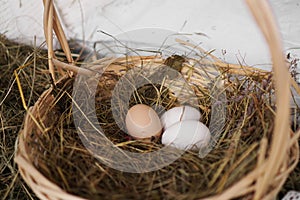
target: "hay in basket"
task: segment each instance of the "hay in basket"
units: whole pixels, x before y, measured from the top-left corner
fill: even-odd
[[[213,57],[209,58],[201,56],[197,59],[179,55],[174,55],[166,58],[160,55],[144,56],[126,56],[118,58],[105,58],[91,62],[79,68],[73,60],[66,40],[52,2],[45,0],[45,33],[48,46],[49,67],[51,76],[55,83],[53,87],[44,92],[34,106],[28,109],[23,128],[20,133],[15,160],[23,178],[40,199],[46,199],[214,199],[274,199],[289,174],[297,165],[299,156],[298,137],[300,132],[293,132],[290,127],[290,82],[299,93],[299,88],[290,77],[283,56],[277,29],[266,1],[247,1],[249,6],[268,42],[273,60],[273,73],[247,67],[227,64]],[[90,104],[84,100],[73,101],[77,91],[73,88],[77,80],[75,75],[83,75],[88,78],[80,81],[86,85],[95,81],[94,75],[101,72],[101,77],[97,77],[96,94],[89,93],[89,87],[85,88],[86,93],[93,101],[96,112],[96,119],[107,138],[111,141],[118,152],[126,151],[145,155],[150,152],[156,152],[164,147],[159,140],[139,141],[130,138],[121,128],[125,110],[122,104],[117,104],[119,120],[115,120],[112,105],[113,92],[117,87],[117,102],[122,101],[122,94],[127,92],[118,84],[125,77],[130,84],[142,77],[156,77],[164,73],[156,73],[163,66],[169,66],[175,74],[180,72],[189,87],[196,95],[191,104],[201,110],[204,124],[212,124],[213,103],[217,103],[211,90],[221,85],[222,90],[218,90],[218,97],[226,95],[226,105],[223,114],[217,117],[224,119],[222,128],[217,130],[221,132],[212,149],[203,157],[199,157],[198,152],[186,151],[176,161],[158,169],[142,173],[135,173],[113,169],[109,164],[119,161],[118,165],[128,164],[128,160],[116,156],[115,151],[106,151],[102,154],[92,154],[88,147],[102,148],[103,138],[96,134],[90,135],[78,128],[73,113],[80,104]],[[167,109],[189,102],[184,101],[190,97],[188,91],[182,92],[184,98],[180,99],[176,94],[184,83],[167,81],[159,83],[150,82],[135,89],[129,100],[129,105],[144,103],[159,108],[163,107]],[[65,53],[67,62],[62,62],[55,57],[52,45],[53,29]],[[136,69],[140,76],[127,76],[128,72]],[[184,41],[178,40],[179,44],[194,46]],[[82,138],[88,138],[90,142],[87,147]],[[79,120],[82,128],[90,125]],[[199,55],[203,55],[203,51],[199,47]],[[197,68],[193,67],[195,63],[202,67]],[[130,161],[134,167],[136,162]],[[58,68],[56,72],[54,65]]]

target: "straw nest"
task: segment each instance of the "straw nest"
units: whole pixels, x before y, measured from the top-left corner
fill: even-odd
[[[49,62],[50,72],[55,83],[52,87],[43,93],[35,105],[29,109],[20,136],[15,160],[19,167],[22,176],[39,198],[44,199],[195,199],[203,198],[212,199],[271,199],[276,196],[291,171],[296,167],[299,156],[298,142],[299,130],[296,134],[290,127],[289,98],[290,79],[297,92],[299,90],[286,70],[274,24],[267,5],[259,1],[249,2],[250,7],[257,18],[269,43],[273,58],[274,72],[268,72],[247,67],[226,64],[213,57],[209,58],[201,56],[197,59],[179,55],[164,57],[159,55],[115,58],[105,58],[88,64],[83,68],[77,67],[74,62],[51,1],[45,1],[45,26],[46,38],[49,49]],[[155,72],[163,66],[174,69],[181,74],[197,97],[195,106],[201,110],[204,124],[210,125],[213,107],[215,102],[211,92],[216,88],[220,88],[217,96],[226,95],[226,101],[218,103],[227,105],[219,118],[224,119],[224,125],[219,131],[220,135],[212,150],[202,159],[194,151],[187,151],[173,163],[157,170],[145,173],[132,173],[124,172],[108,167],[105,163],[113,162],[114,152],[103,155],[91,154],[81,139],[87,137],[85,132],[80,131],[74,123],[73,86],[76,81],[75,73],[86,76],[85,85],[95,80],[94,73],[102,72],[102,76],[97,78],[96,96],[87,93],[89,98],[95,98],[96,119],[101,126],[105,135],[119,149],[143,154],[157,151],[163,147],[158,140],[147,142],[134,140],[121,130],[113,115],[111,104],[112,94],[121,79],[132,69],[139,69],[140,77],[159,76]],[[129,105],[144,103],[159,108],[163,107],[167,109],[189,102],[184,101],[191,94],[183,92],[184,99],[175,95],[182,84],[175,81],[167,85],[149,82],[143,86],[135,89],[129,100]],[[52,28],[56,33],[70,65],[56,58],[52,48]],[[127,110],[120,105],[119,116],[121,122]],[[100,138],[95,136],[93,145],[101,147]],[[64,73],[63,68],[69,71],[55,82],[57,76]],[[177,41],[183,45],[192,45],[182,41]],[[206,55],[200,48],[198,55]],[[119,98],[125,90],[119,89]],[[136,79],[132,77],[128,81],[133,83]],[[54,65],[60,69],[55,72]],[[124,159],[120,158],[120,166]]]

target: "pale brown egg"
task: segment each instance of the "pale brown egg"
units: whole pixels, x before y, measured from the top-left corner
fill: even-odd
[[[155,111],[150,107],[146,105],[142,104],[138,104],[130,108],[126,116],[126,125],[128,133],[128,134],[137,139],[142,139],[151,138],[152,136],[159,137],[162,132],[162,126],[160,120],[160,119]]]

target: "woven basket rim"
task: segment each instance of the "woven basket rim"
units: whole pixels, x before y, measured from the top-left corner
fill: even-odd
[[[82,198],[68,193],[58,186],[53,183],[34,167],[34,162],[29,157],[30,152],[27,148],[26,142],[26,138],[30,138],[30,131],[36,128],[35,118],[39,117],[44,115],[50,105],[51,106],[54,101],[53,91],[53,87],[51,87],[42,94],[39,99],[34,106],[30,107],[25,119],[24,127],[20,133],[19,138],[19,142],[15,158],[15,162],[17,163],[20,170],[20,174],[26,182],[33,190],[39,198],[44,199],[53,199],[57,198],[64,199],[76,199],[80,200],[84,198]],[[226,190],[220,195],[213,196],[206,199],[229,199],[233,198],[237,196],[241,196],[246,194],[253,190],[253,186],[249,188],[244,188],[240,187],[236,184]],[[297,163],[296,161],[298,156],[298,148],[297,143],[291,143],[291,157],[287,158],[285,162],[288,167],[286,170],[277,175],[277,179],[282,180],[286,180],[282,178],[285,177],[287,173],[291,172]],[[256,169],[248,174],[243,180],[240,184],[251,184],[253,180],[257,179],[264,170],[266,166],[266,163],[261,163]],[[56,83],[58,84],[70,79],[69,75],[65,75]],[[269,195],[273,196],[276,191],[274,188]]]

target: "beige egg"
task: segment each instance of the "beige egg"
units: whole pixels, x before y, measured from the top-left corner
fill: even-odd
[[[126,125],[128,133],[128,134],[137,139],[143,139],[150,138],[153,136],[159,136],[162,132],[162,126],[160,120],[160,119],[155,111],[150,107],[146,105],[142,104],[138,104],[130,108],[126,116]]]

